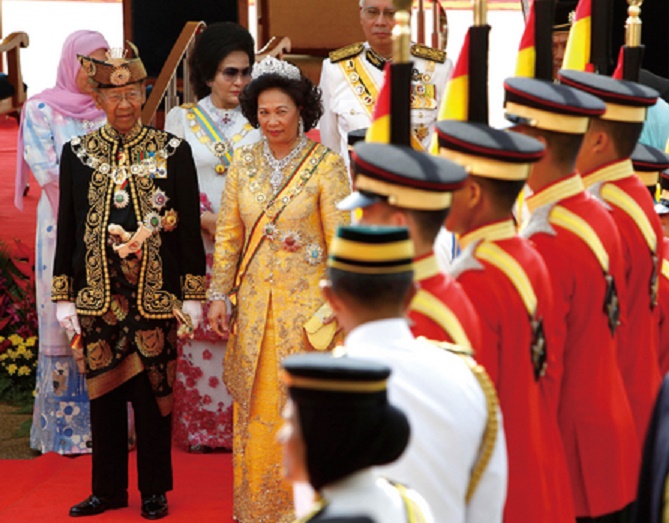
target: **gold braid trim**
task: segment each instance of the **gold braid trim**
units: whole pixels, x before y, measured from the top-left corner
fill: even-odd
[[[51,299],[53,301],[74,301],[73,285],[72,278],[66,275],[60,275],[58,276],[53,276],[52,280]]]
[[[478,459],[472,470],[465,500],[469,503],[490,461],[495,447],[499,425],[498,410],[499,406],[499,402],[495,387],[486,370],[471,357],[460,353],[458,353],[470,369],[479,383],[486,398],[487,415],[487,421],[482,441],[480,446]]]
[[[186,274],[182,287],[184,299],[204,300],[206,297],[206,277],[203,275],[198,275]]]
[[[425,523],[425,519],[424,515],[414,500],[412,500],[409,494],[411,489],[408,488],[402,484],[386,479],[397,491],[401,498],[405,508],[408,523]]]
[[[461,357],[479,383],[486,399],[487,415],[487,422],[479,449],[478,459],[472,470],[465,500],[469,503],[490,461],[496,444],[499,425],[499,401],[495,387],[486,370],[473,359],[471,349],[444,342],[431,340],[421,337],[418,339],[424,339],[443,349]]]

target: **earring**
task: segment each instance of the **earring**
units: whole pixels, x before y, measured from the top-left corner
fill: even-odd
[[[299,118],[298,129],[298,135],[301,137],[305,136],[304,135],[304,122],[302,118],[302,117]]]

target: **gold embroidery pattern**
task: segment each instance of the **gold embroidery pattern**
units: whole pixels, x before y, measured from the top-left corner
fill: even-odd
[[[206,295],[206,276],[202,276],[187,274],[185,277],[183,285],[183,291],[184,299],[204,299]]]
[[[77,310],[82,314],[101,316],[106,312],[109,306],[110,287],[105,246],[105,233],[108,223],[108,215],[114,187],[114,176],[127,177],[138,223],[144,222],[142,217],[153,211],[153,197],[155,190],[153,179],[167,177],[166,167],[167,161],[182,141],[164,132],[139,125],[123,138],[107,124],[100,129],[84,137],[72,140],[72,149],[82,163],[93,169],[88,195],[89,206],[84,237],[86,273],[86,285],[76,296]],[[146,242],[138,279],[138,299],[140,311],[146,318],[163,319],[170,318],[177,299],[170,293],[162,290],[162,261],[158,252],[161,244],[160,234],[154,234]],[[131,176],[127,176],[126,169],[118,169],[118,154],[120,145],[124,148],[125,156],[131,163],[129,168]],[[69,288],[61,278],[53,282],[65,291]]]
[[[426,46],[422,44],[413,44],[410,49],[411,54],[414,56],[435,62],[444,63],[446,59],[447,55],[445,51],[440,50]]]
[[[364,44],[360,42],[359,43],[355,43],[333,51],[329,53],[329,56],[331,63],[335,63],[345,59],[352,58],[356,56],[362,52],[364,48]]]
[[[164,345],[164,334],[162,329],[156,327],[156,329],[137,331],[135,335],[135,342],[140,353],[146,357],[156,357],[162,353]]]
[[[51,295],[53,300],[59,300],[72,301],[74,300],[73,291],[72,279],[66,275],[61,275],[52,277],[52,284]]]
[[[87,345],[87,359],[90,369],[94,371],[95,370],[107,367],[112,362],[112,351],[107,341],[103,340],[99,340]]]

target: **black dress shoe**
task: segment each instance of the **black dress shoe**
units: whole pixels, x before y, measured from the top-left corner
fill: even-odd
[[[100,514],[108,510],[113,509],[123,508],[128,506],[128,499],[127,492],[116,496],[100,496],[92,495],[82,502],[71,507],[69,514],[72,517],[90,516]]]
[[[160,519],[168,515],[168,508],[167,499],[165,494],[155,494],[148,496],[142,496],[142,503],[141,516],[147,519],[153,520]]]

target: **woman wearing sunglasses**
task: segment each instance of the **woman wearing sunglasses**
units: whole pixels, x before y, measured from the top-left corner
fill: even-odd
[[[201,206],[201,226],[208,262],[208,273],[211,268],[216,222],[229,164],[235,148],[258,141],[260,136],[243,115],[239,106],[239,95],[251,79],[252,65],[255,59],[255,46],[253,38],[247,30],[235,23],[225,22],[209,25],[198,37],[189,59],[191,84],[198,99],[198,104],[185,104],[170,111],[166,118],[165,129],[187,140],[191,146],[198,174]],[[181,343],[175,387],[174,436],[177,443],[193,452],[208,452],[214,449],[232,449],[232,401],[221,379],[226,338],[222,339],[206,326],[196,329],[194,339]]]

